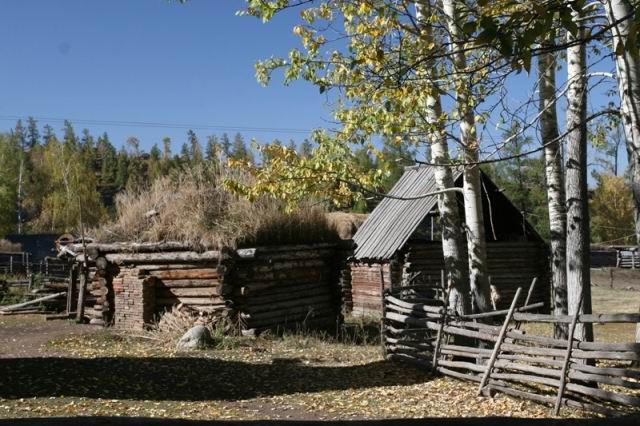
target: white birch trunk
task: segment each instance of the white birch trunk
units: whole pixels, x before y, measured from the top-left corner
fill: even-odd
[[[442,233],[442,244],[445,267],[448,276],[449,298],[449,306],[460,314],[470,313],[471,309],[467,268],[464,257],[464,238],[456,192],[448,191],[439,195],[438,209],[440,214]],[[450,160],[448,145],[446,135],[439,120],[442,114],[441,100],[440,96],[428,95],[425,106],[425,114],[427,125],[431,128],[429,138],[432,161],[437,164],[449,164]],[[455,186],[450,166],[436,166],[434,170],[437,191],[441,191]],[[431,7],[430,0],[420,0],[415,3],[417,19],[422,28],[430,30],[431,26],[427,20],[431,13]],[[432,69],[435,65],[432,60],[426,64],[428,77],[433,77]],[[425,43],[429,43],[433,38],[432,31],[424,31]]]
[[[553,310],[555,315],[567,315],[566,246],[566,213],[564,187],[562,168],[561,144],[558,138],[559,134],[556,105],[556,60],[553,52],[538,56],[539,107],[541,112],[540,121],[540,132],[541,140],[544,145],[545,171],[549,219],[551,254],[551,278],[553,294]],[[566,339],[568,335],[568,324],[557,324],[554,331],[555,337],[561,339]]]
[[[492,309],[489,282],[487,271],[486,246],[482,200],[482,187],[480,170],[478,165],[468,165],[464,171],[464,183],[463,187],[465,218],[467,233],[467,245],[469,268],[469,280],[473,301],[473,308],[477,311],[488,311]],[[461,120],[460,129],[460,136],[465,152],[465,163],[476,163],[479,159],[479,142],[477,138],[473,105],[466,79],[457,77],[455,82],[456,86],[456,101]],[[461,31],[462,25],[455,0],[443,0],[443,10],[446,16],[450,42],[453,52],[453,67],[459,77],[466,67],[466,57],[461,45],[462,36]]]
[[[566,122],[568,132],[567,141],[566,165],[567,235],[567,275],[568,309],[570,315],[575,315],[581,298],[583,299],[581,313],[591,313],[589,222],[587,183],[587,138],[586,115],[587,104],[586,49],[585,44],[578,44],[567,49],[567,62],[568,82]],[[578,340],[593,341],[593,330],[591,324],[578,324],[574,333]],[[584,34],[584,26],[580,24],[579,31],[576,38],[568,32],[566,41],[570,43],[577,39],[582,39]],[[574,19],[582,16],[574,13]]]
[[[633,17],[634,8],[628,0],[603,0],[602,2],[610,25],[613,25],[612,32],[614,52],[620,52],[615,57],[621,107],[621,116],[626,140],[627,150],[629,154],[629,165],[635,201],[635,220],[636,244],[640,244],[640,97],[640,57],[634,48],[625,49],[631,33],[635,31],[637,33],[638,29],[633,23]]]

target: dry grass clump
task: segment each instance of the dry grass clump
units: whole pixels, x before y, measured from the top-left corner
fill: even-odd
[[[185,174],[177,178],[162,178],[155,181],[149,189],[141,191],[125,191],[116,198],[117,217],[112,221],[91,232],[98,241],[105,242],[127,241],[138,242],[183,241],[211,248],[236,247],[337,241],[339,237],[335,228],[327,220],[324,209],[310,204],[302,204],[290,214],[284,213],[284,202],[265,196],[251,202],[230,192],[224,184],[224,178],[247,179],[240,175],[230,176],[228,171],[223,174],[200,171]]]
[[[22,250],[22,245],[19,243],[12,243],[11,241],[4,239],[0,239],[0,252],[21,252]]]

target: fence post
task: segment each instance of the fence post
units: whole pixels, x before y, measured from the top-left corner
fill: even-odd
[[[572,350],[573,344],[573,339],[575,330],[578,320],[583,300],[581,297],[576,312],[572,320],[569,331],[567,342],[567,349],[561,373],[560,380],[560,384],[558,389],[558,393],[555,405],[553,412],[554,416],[558,416],[566,384],[567,372],[571,357]]]
[[[434,373],[437,371],[438,361],[442,338],[444,333],[444,328],[446,323],[448,310],[448,285],[445,285],[444,280],[444,269],[441,272],[441,282],[443,294],[443,306],[442,313],[441,322],[439,326],[436,338],[436,344],[434,350],[432,364],[432,369]]]
[[[381,308],[380,331],[380,338],[382,347],[383,355],[386,359],[386,342],[385,319],[386,310],[385,307],[385,299],[384,276],[384,266],[382,263],[380,266],[380,286]],[[390,271],[390,277],[391,275],[391,269]]]
[[[33,274],[30,274],[29,277],[28,288],[28,292],[31,292],[32,289],[34,284],[34,278]]]
[[[78,291],[78,295],[77,310],[76,320],[78,323],[82,323],[84,318],[84,302],[87,283],[88,277],[88,267],[82,265],[80,273],[80,283]]]
[[[501,345],[507,333],[508,326],[513,316],[522,288],[519,286],[514,297],[499,334],[492,353],[483,376],[477,392],[478,396],[480,396],[489,379],[491,371],[495,363],[500,352]]]
[[[73,309],[73,304],[75,292],[77,276],[77,268],[73,264],[70,269],[69,276],[69,281],[67,295],[67,314],[71,313]]]

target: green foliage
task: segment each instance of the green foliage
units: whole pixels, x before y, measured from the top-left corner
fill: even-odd
[[[188,132],[180,155],[172,155],[171,139],[163,137],[161,147],[154,143],[148,153],[143,150],[137,137],[129,137],[120,149],[116,150],[106,133],[96,138],[85,128],[78,139],[72,124],[66,120],[60,140],[51,126],[45,124],[41,138],[36,120],[30,119],[26,128],[19,121],[9,134],[0,134],[0,235],[17,232],[18,208],[19,204],[23,222],[23,232],[77,232],[81,213],[83,222],[87,228],[99,225],[117,213],[115,199],[125,190],[132,194],[142,193],[149,190],[155,182],[168,178],[177,180],[198,170],[205,169],[216,177],[226,172],[228,160],[250,163],[254,160],[252,151],[245,143],[242,135],[237,134],[232,145],[227,135],[210,135],[207,139],[206,151],[203,155],[198,136],[192,131]],[[22,196],[19,203],[18,190],[18,179],[21,162],[23,171]],[[295,147],[292,140],[289,145]]]
[[[547,240],[549,239],[549,223],[545,181],[544,156],[528,157],[518,157],[483,167],[483,171],[488,174],[496,184],[534,227],[540,236]],[[530,138],[520,135],[520,126],[514,125],[511,130],[503,134],[503,139],[512,138],[510,143],[503,149],[502,155],[506,157],[515,156],[532,149],[532,142]]]

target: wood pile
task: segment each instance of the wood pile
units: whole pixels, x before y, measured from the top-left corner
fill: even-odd
[[[640,343],[581,342],[573,339],[573,331],[578,323],[636,323],[640,321],[640,314],[594,314],[574,316],[556,316],[529,312],[542,308],[542,302],[530,303],[530,296],[518,309],[520,292],[516,292],[508,309],[479,314],[460,316],[446,310],[443,302],[435,303],[424,298],[400,297],[389,290],[385,296],[385,305],[383,335],[388,358],[410,361],[448,376],[479,383],[478,394],[489,394],[496,391],[554,406],[554,414],[558,414],[561,407],[569,407],[606,414],[614,412],[640,410],[640,370],[632,368],[632,363],[640,360]],[[522,330],[523,323],[570,323],[570,337],[566,340],[527,333]],[[494,320],[500,320],[501,325],[494,325]]]

